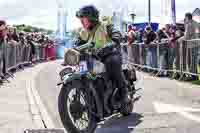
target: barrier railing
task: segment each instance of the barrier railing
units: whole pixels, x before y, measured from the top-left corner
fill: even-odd
[[[200,39],[193,40],[183,41],[183,43],[174,43],[173,45],[167,41],[162,42],[158,43],[152,43],[147,45],[143,43],[135,43],[130,46],[126,44],[122,44],[122,50],[123,62],[125,63],[129,62],[139,69],[143,69],[149,72],[154,72],[156,76],[165,73],[172,73],[172,76],[179,74],[181,79],[186,75],[194,75],[199,76],[198,68],[198,64],[200,64]],[[13,45],[11,44],[7,44],[0,49],[0,77],[4,73],[6,73],[13,69],[16,69],[26,64],[31,64],[33,56],[32,55],[32,49],[30,45],[26,44],[17,44]],[[55,59],[56,51],[56,45],[49,45],[45,46],[36,43],[34,44],[35,48],[35,57],[34,61],[43,61],[53,59]]]
[[[183,43],[173,42],[175,43],[170,43],[166,40],[158,43],[145,44],[143,43],[134,43],[130,45],[124,44],[122,45],[123,57],[124,61],[128,62],[132,64],[139,69],[145,69],[146,71],[155,73],[155,75],[161,75],[166,73],[171,75],[173,77],[177,74],[179,74],[181,79],[186,75],[194,75],[198,76],[199,74],[197,70],[198,66],[199,63],[200,65],[200,39],[195,39],[191,40],[183,41]]]
[[[1,77],[6,74],[9,74],[11,70],[20,68],[24,68],[22,67],[27,64],[27,65],[32,63],[33,62],[51,60],[56,58],[56,54],[55,45],[49,45],[43,46],[39,44],[35,43],[34,44],[34,48],[35,54],[33,57],[33,47],[30,46],[32,45],[27,44],[14,43],[16,44],[8,43],[6,43],[8,44],[4,44],[0,50],[0,75]]]
[[[199,63],[200,59],[200,39],[195,39],[191,40],[188,40],[181,44],[181,48],[182,54],[181,58],[182,62],[180,63],[182,63],[181,67],[182,71],[182,77],[187,74],[187,75],[191,75],[198,76],[199,74],[197,70],[198,70],[198,66],[200,62]]]

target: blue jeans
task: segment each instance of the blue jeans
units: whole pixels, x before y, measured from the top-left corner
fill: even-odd
[[[154,68],[157,68],[157,53],[156,48],[151,48],[147,49],[147,51],[146,62],[147,66]]]
[[[164,49],[160,51],[160,60],[159,69],[167,69],[167,51],[168,50]]]

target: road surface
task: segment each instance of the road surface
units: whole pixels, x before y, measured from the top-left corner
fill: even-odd
[[[116,116],[105,122],[105,124],[98,127],[95,132],[98,133],[199,133],[200,129],[200,87],[193,86],[186,84],[181,83],[167,78],[153,78],[146,74],[138,72],[139,81],[136,86],[144,88],[138,93],[142,94],[142,98],[135,105],[134,111],[131,116],[121,118],[121,117]],[[57,61],[51,64],[42,70],[36,78],[36,87],[42,100],[56,127],[57,128],[63,128],[61,121],[59,116],[57,103],[58,99],[58,95],[60,90],[61,89],[55,85],[59,82],[58,72],[63,68],[60,65],[61,61]]]

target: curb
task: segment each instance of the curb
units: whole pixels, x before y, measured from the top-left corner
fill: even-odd
[[[33,70],[30,70],[31,76],[27,81],[26,79],[27,85],[28,83],[27,90],[28,100],[33,121],[37,128],[55,128],[55,126],[50,116],[45,107],[45,106],[42,101],[36,88],[35,87],[35,78],[38,73],[47,65],[49,65],[49,62],[40,64],[39,65],[32,68],[31,69]]]
[[[187,86],[188,89],[199,88],[200,88],[200,86],[198,85],[193,84],[188,82],[181,81],[173,79],[168,78],[170,77],[165,77],[164,79],[166,80],[173,81],[177,84],[181,86]],[[147,78],[152,79],[160,81],[161,80],[163,80],[163,78],[156,77],[151,76],[146,73],[142,72],[142,73],[146,79]]]

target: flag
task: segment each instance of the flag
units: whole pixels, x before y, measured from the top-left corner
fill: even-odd
[[[172,17],[171,15],[172,19],[173,24],[176,24],[176,7],[175,0],[171,0],[171,9]]]

